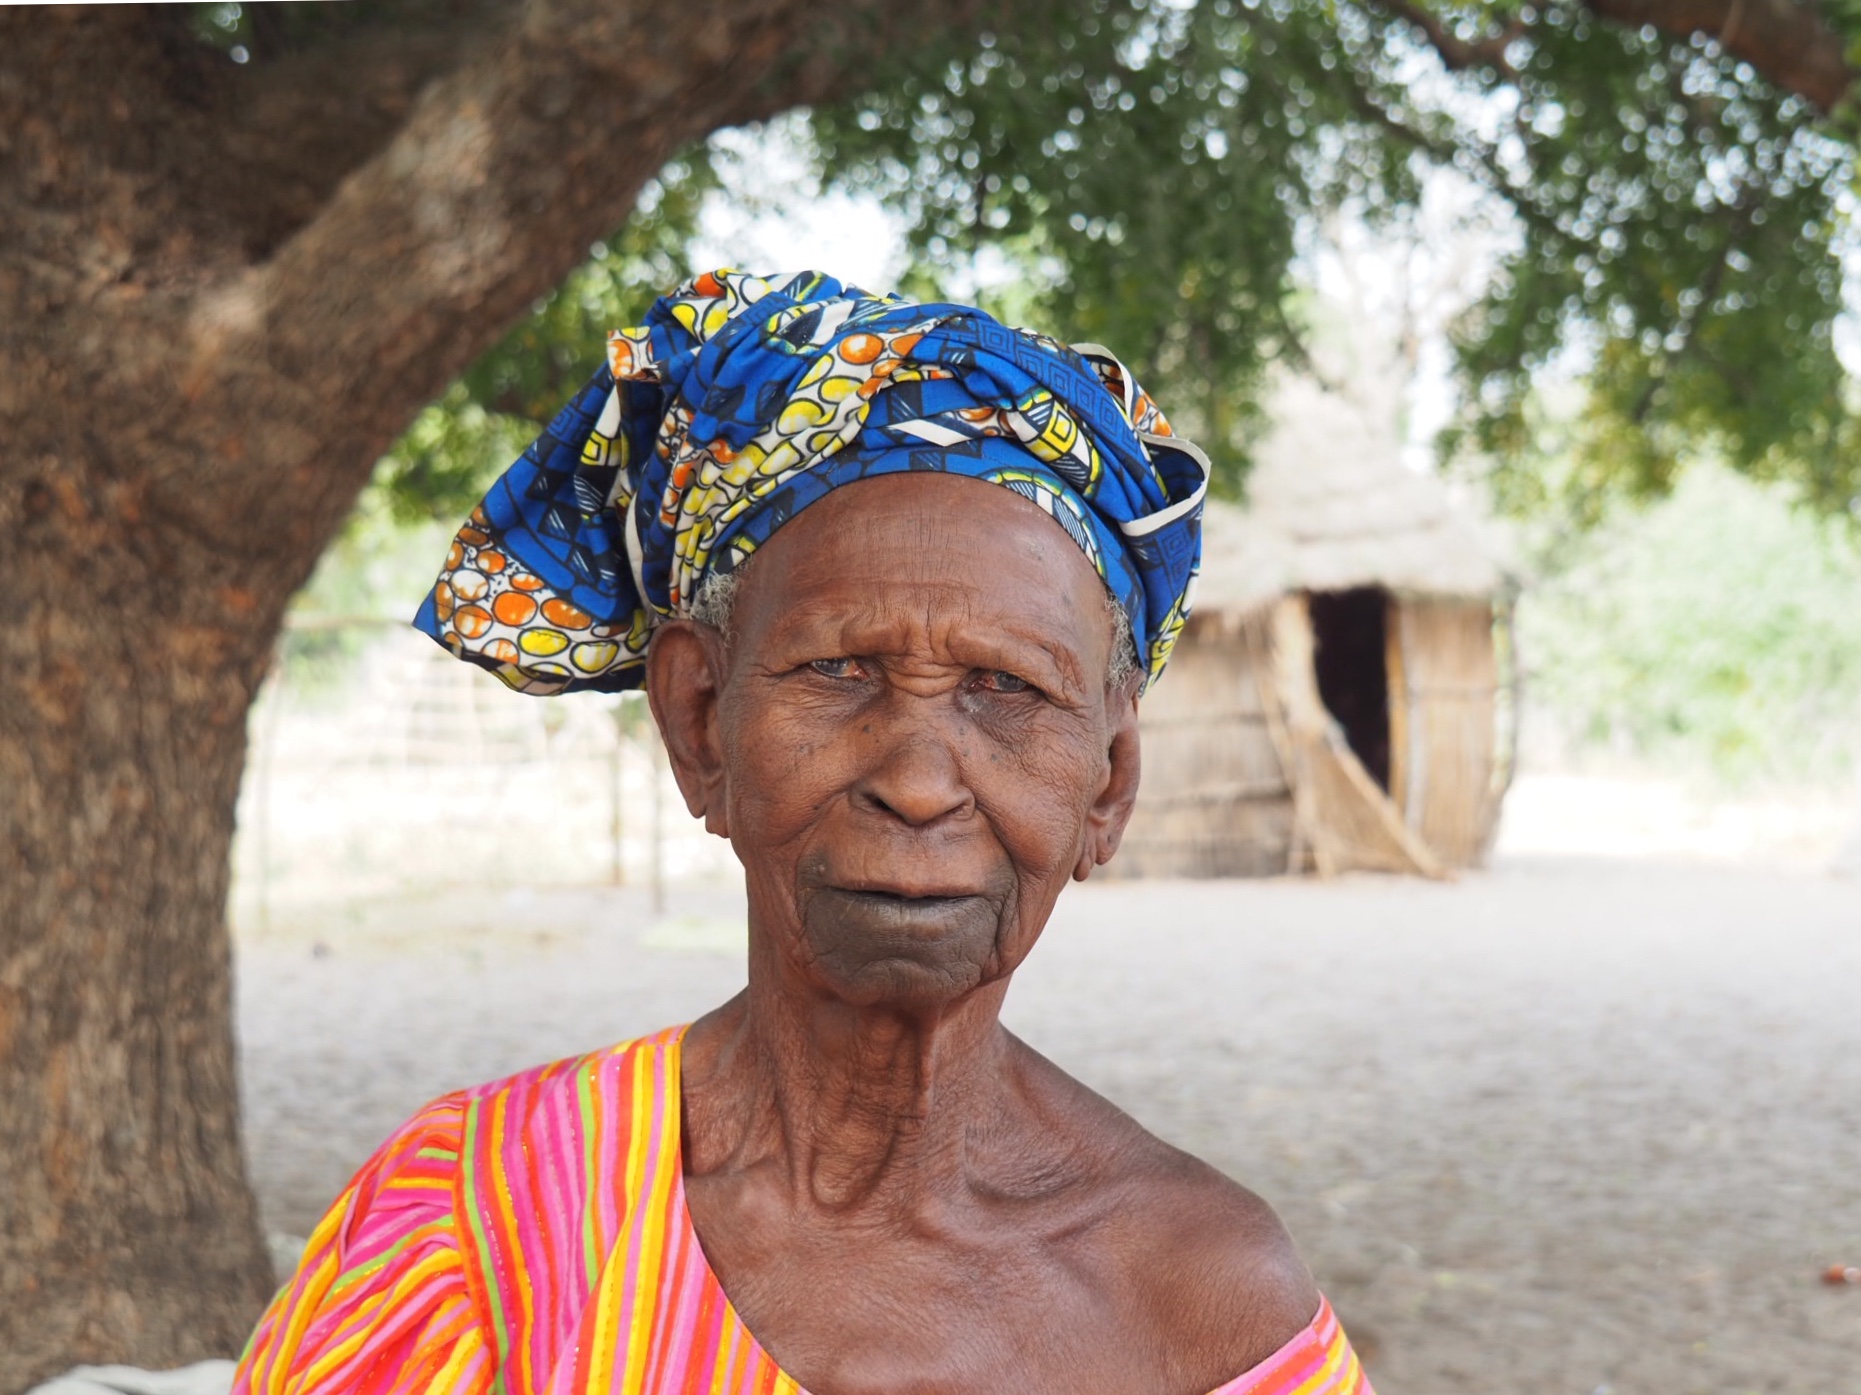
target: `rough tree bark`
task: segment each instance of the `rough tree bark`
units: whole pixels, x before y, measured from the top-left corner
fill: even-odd
[[[679,146],[713,129],[841,93],[873,56],[969,17],[975,0],[807,2],[803,0],[538,0],[525,6],[419,0],[382,20],[342,21],[328,42],[241,69],[188,37],[185,9],[8,10],[0,20],[0,865],[0,1391],[14,1391],[77,1360],[171,1364],[237,1350],[272,1285],[239,1137],[224,901],[246,720],[283,613],[383,449],[415,412],[626,217],[640,188]]]

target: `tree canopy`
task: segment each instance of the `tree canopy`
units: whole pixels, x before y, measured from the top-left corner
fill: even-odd
[[[1411,216],[1426,180],[1449,171],[1509,209],[1514,233],[1488,286],[1453,326],[1461,406],[1441,445],[1491,473],[1503,503],[1528,508],[1555,489],[1577,497],[1665,491],[1689,456],[1708,453],[1751,475],[1785,479],[1828,512],[1861,508],[1861,455],[1850,382],[1835,353],[1856,120],[1830,72],[1848,73],[1841,45],[1861,33],[1861,4],[1828,4],[1793,51],[1774,15],[1764,37],[1686,27],[1656,4],[1497,1],[1421,6],[1393,0],[1092,0],[1055,19],[971,30],[887,59],[863,96],[815,106],[809,128],[826,181],[876,194],[907,218],[913,262],[908,288],[934,295],[983,249],[1017,269],[1010,290],[983,293],[991,308],[1118,348],[1215,454],[1226,491],[1238,490],[1267,365],[1304,357],[1297,269],[1314,225],[1337,211],[1389,226]],[[465,462],[509,439],[486,412],[539,422],[590,363],[599,333],[669,280],[711,178],[703,147],[668,166],[653,201],[476,369],[391,457],[390,473],[413,508],[443,481],[466,486]],[[1549,420],[1535,382],[1552,364],[1573,368],[1582,386],[1580,407]]]

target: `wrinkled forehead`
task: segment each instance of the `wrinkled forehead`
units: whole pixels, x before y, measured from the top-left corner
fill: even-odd
[[[744,602],[755,596],[760,625],[788,628],[862,618],[867,622],[905,616],[943,625],[989,626],[1072,645],[1103,634],[1109,592],[1088,558],[1050,514],[1008,488],[972,477],[927,471],[881,476],[841,488],[786,522],[757,550],[743,574]]]

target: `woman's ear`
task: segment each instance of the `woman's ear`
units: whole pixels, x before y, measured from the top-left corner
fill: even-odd
[[[1105,780],[1087,814],[1085,842],[1073,874],[1075,880],[1086,881],[1093,867],[1109,862],[1117,850],[1134,807],[1141,771],[1141,749],[1138,718],[1141,679],[1135,679],[1108,696],[1107,705],[1112,722]]]
[[[727,650],[722,636],[713,627],[680,619],[663,625],[655,632],[648,652],[646,689],[653,716],[661,734],[677,783],[690,813],[704,820],[707,831],[728,839],[726,762],[718,708],[727,670]]]

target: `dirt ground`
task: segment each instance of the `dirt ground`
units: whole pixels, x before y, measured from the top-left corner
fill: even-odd
[[[1515,859],[1449,886],[1390,880],[1085,886],[1071,891],[1009,1000],[1011,1026],[1162,1135],[1239,1177],[1278,1207],[1364,1354],[1381,1395],[1726,1395],[1861,1392],[1861,1289],[1817,1282],[1829,1263],[1861,1264],[1861,885],[1822,877],[1626,861]],[[662,918],[638,891],[489,891],[292,908],[240,943],[240,995],[250,1146],[266,1219],[274,1231],[300,1235],[379,1139],[422,1101],[444,1090],[692,1017],[732,992],[741,979],[741,906],[732,890],[679,888]]]

